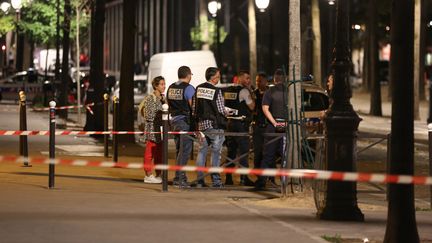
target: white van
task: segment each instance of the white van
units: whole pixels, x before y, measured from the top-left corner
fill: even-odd
[[[195,87],[200,84],[206,81],[205,76],[205,72],[208,67],[215,67],[217,66],[215,58],[211,51],[200,51],[186,51],[162,53],[156,54],[151,57],[150,62],[148,68],[148,91],[152,92],[153,88],[152,87],[151,82],[155,77],[160,76],[164,76],[166,83],[166,89],[174,82],[178,81],[178,76],[177,72],[179,67],[184,66],[190,67],[193,75],[190,84]]]

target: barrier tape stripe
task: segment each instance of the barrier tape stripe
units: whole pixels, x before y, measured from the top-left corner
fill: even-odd
[[[76,108],[87,107],[85,108],[90,107],[96,105],[93,103],[89,103],[91,104],[76,106],[65,106],[55,107],[56,110],[71,109]],[[49,107],[43,108],[37,108],[33,107],[32,109],[35,111],[49,111],[50,109]]]
[[[56,130],[55,135],[61,136],[74,135],[103,135],[118,134],[122,135],[127,134],[160,134],[163,132],[153,132],[131,131],[57,131]],[[21,130],[14,131],[0,130],[0,136],[47,136],[50,134],[49,131],[19,131]],[[167,133],[170,134],[179,135],[184,134],[195,135],[196,133],[197,132],[175,131],[171,131]]]
[[[184,166],[172,165],[159,165],[145,166],[140,163],[136,163],[101,161],[76,160],[70,159],[54,159],[35,157],[25,157],[15,156],[0,156],[0,162],[13,162],[22,163],[26,158],[30,163],[37,164],[50,164],[74,166],[100,167],[107,168],[143,169],[146,168],[160,170],[194,172],[200,171],[208,173],[221,173],[246,175],[269,176],[284,176],[296,178],[304,178],[316,180],[348,181],[351,182],[365,182],[400,184],[428,185],[432,185],[432,177],[422,176],[397,175],[389,174],[367,173],[347,172],[325,171],[318,170],[296,169],[289,170],[281,169],[259,169],[237,168],[209,167]]]

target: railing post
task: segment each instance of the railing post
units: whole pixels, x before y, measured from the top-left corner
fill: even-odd
[[[118,131],[118,107],[119,101],[118,97],[114,96],[113,99],[113,131]],[[118,141],[117,134],[113,134],[113,162],[118,162]]]
[[[49,187],[50,189],[54,188],[55,170],[55,165],[53,161],[55,157],[55,125],[56,127],[55,112],[56,102],[54,101],[50,101],[49,106],[50,106],[49,115],[49,156],[50,160],[49,169]]]
[[[162,131],[163,139],[163,152],[162,156],[163,162],[164,165],[168,165],[168,139],[169,119],[169,115],[168,108],[169,108],[167,104],[163,104],[162,109],[163,133]],[[167,193],[168,189],[168,171],[163,169],[162,174],[162,191]]]
[[[104,99],[104,131],[108,131],[108,116],[109,112],[108,108],[109,102],[109,96],[106,92],[103,97]],[[104,136],[104,157],[106,157],[107,158],[109,156],[108,145],[109,136],[110,135],[106,134]]]
[[[26,99],[25,92],[20,90],[19,95],[19,104],[20,120],[19,122],[20,130],[23,131],[27,130],[26,109]],[[20,150],[20,154],[23,158],[23,164],[25,167],[30,166],[28,160],[28,140],[27,136],[20,136],[19,141]]]

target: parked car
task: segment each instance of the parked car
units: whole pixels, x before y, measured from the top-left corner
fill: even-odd
[[[52,76],[46,76],[40,73],[33,69],[28,69],[30,70],[18,72],[10,76],[0,80],[0,100],[9,100],[18,101],[18,95],[19,91],[25,91],[27,100],[34,103],[38,98],[42,99],[45,91],[46,87],[51,85],[53,78]]]

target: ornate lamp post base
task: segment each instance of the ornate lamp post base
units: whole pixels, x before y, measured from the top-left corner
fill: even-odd
[[[327,160],[329,170],[338,171],[355,171],[355,166],[356,142],[358,125],[361,120],[353,110],[350,104],[346,103],[338,108],[342,109],[338,111],[330,111],[324,120],[327,130],[327,144],[328,148]],[[357,204],[357,191],[355,182],[346,182],[328,181],[327,188],[326,204],[322,211],[318,213],[318,218],[325,220],[350,221],[364,221],[364,216]]]

